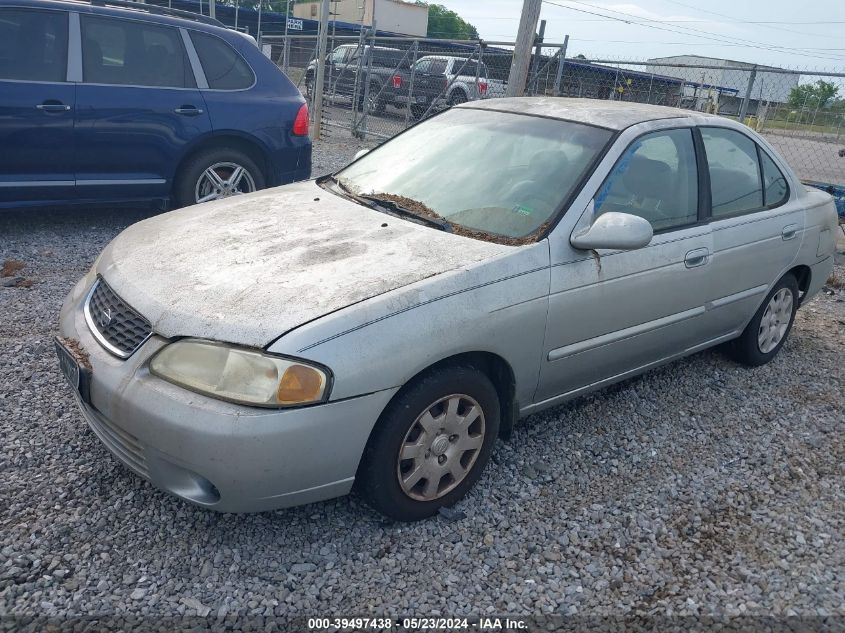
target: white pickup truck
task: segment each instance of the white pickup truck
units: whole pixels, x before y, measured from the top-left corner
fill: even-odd
[[[488,69],[484,63],[462,57],[441,55],[428,55],[417,60],[410,71],[405,71],[403,78],[394,77],[395,103],[405,103],[410,97],[415,114],[422,114],[434,101],[435,107],[450,106],[469,101],[488,98],[505,97],[506,85],[504,81],[489,78]],[[414,75],[413,93],[409,95],[410,85],[409,77],[412,71]]]

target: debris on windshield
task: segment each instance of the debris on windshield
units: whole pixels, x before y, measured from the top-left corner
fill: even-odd
[[[464,226],[450,221],[434,211],[422,202],[401,195],[386,193],[371,194],[370,197],[392,202],[415,214],[422,217],[447,223],[452,233],[466,237],[507,245],[517,246],[535,242],[539,234],[545,231],[549,223],[545,223],[529,235],[522,237],[513,237],[496,234]]]
[[[432,219],[449,222],[447,220],[432,210],[425,204],[416,200],[403,196],[395,194],[384,193],[372,194],[371,197],[392,202],[420,216]]]

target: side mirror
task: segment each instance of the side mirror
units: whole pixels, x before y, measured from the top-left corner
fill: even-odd
[[[354,160],[356,160],[367,154],[370,150],[370,149],[365,148],[360,150],[354,155],[353,161]]]
[[[642,248],[649,244],[653,236],[653,230],[651,224],[644,218],[630,214],[615,212],[607,212],[597,217],[589,227],[577,233],[572,235],[570,242],[575,248],[586,250],[608,249],[619,250],[632,250]]]

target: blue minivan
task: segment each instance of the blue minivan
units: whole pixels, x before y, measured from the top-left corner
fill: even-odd
[[[131,2],[35,0],[0,0],[0,208],[103,202],[157,202],[183,206],[310,178],[312,144],[308,137],[308,107],[298,88],[259,50],[251,38],[204,17]]]

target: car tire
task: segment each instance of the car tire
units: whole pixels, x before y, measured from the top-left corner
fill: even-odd
[[[755,367],[768,363],[775,357],[785,342],[791,330],[799,300],[799,290],[796,278],[790,273],[779,280],[768,294],[760,307],[739,338],[733,341],[727,348],[728,352],[736,361],[748,366]]]
[[[468,101],[466,94],[461,90],[455,90],[449,97],[448,103],[451,106],[459,105]]]
[[[411,113],[414,119],[421,119],[425,114],[427,110],[427,106],[413,105],[411,107]]]
[[[416,521],[435,515],[441,507],[452,505],[462,498],[477,481],[489,459],[498,434],[500,418],[499,398],[493,383],[484,373],[468,364],[437,369],[423,375],[402,389],[384,411],[367,444],[356,480],[357,487],[371,506],[383,514],[400,521]],[[466,421],[477,407],[478,414]]]
[[[189,158],[179,170],[174,186],[173,195],[176,206],[183,207],[198,203],[200,199],[212,195],[211,180],[205,175],[208,170],[213,170],[223,181],[235,175],[235,168],[240,167],[244,171],[239,181],[233,184],[231,192],[225,188],[213,199],[223,198],[240,193],[250,193],[264,188],[266,184],[264,174],[252,158],[244,152],[234,148],[220,147],[202,151]],[[201,184],[200,179],[204,179],[205,184]],[[205,192],[206,196],[201,195]]]
[[[374,96],[378,94],[380,88],[379,84],[371,81],[368,92],[369,102],[367,109],[367,114],[383,113],[386,109],[386,105],[384,101],[380,99],[377,102]],[[358,111],[363,111],[365,95],[362,93],[358,98]]]

